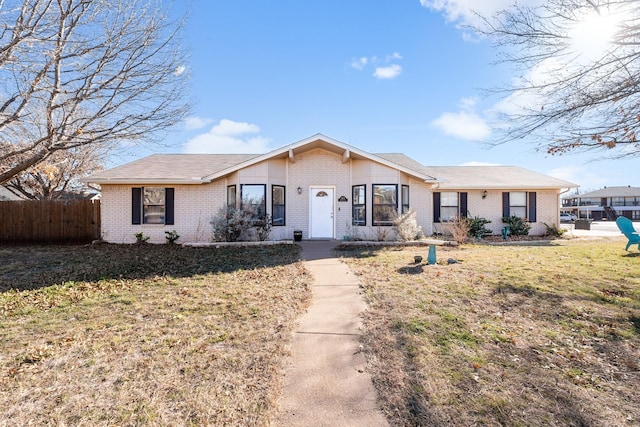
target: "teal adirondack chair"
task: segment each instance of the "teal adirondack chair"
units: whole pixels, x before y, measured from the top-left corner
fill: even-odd
[[[628,250],[630,246],[634,244],[638,244],[638,248],[640,251],[640,235],[634,228],[632,221],[625,217],[620,216],[616,219],[616,223],[621,232],[627,237],[628,241],[625,250]]]

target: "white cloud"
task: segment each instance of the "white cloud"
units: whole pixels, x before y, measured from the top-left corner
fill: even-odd
[[[477,104],[477,98],[469,97],[460,100],[460,112],[446,112],[430,123],[445,134],[467,140],[482,140],[487,138],[491,133],[491,129],[484,119],[474,112],[474,109]]]
[[[480,1],[476,0],[420,0],[420,4],[424,7],[443,14],[448,21],[463,25],[479,25],[483,21],[476,15],[479,14],[485,17],[490,17],[497,12],[505,9],[514,4],[514,0],[484,0]],[[523,5],[533,5],[538,3],[542,0],[519,0],[518,4]]]
[[[398,52],[394,52],[387,55],[382,59],[377,56],[355,58],[351,60],[351,67],[360,71],[362,71],[369,66],[375,67],[373,76],[379,79],[392,79],[401,74],[402,70],[401,66],[392,62],[398,61],[403,59],[402,55]]]
[[[403,59],[402,55],[396,52],[393,52],[395,53],[386,56],[386,61],[389,62],[395,60],[399,60]]]
[[[175,68],[174,73],[176,76],[179,76],[185,72],[186,68],[185,66],[181,65]]]
[[[193,138],[186,143],[183,150],[186,153],[214,153],[218,154],[233,153],[263,153],[269,150],[270,139],[257,135],[260,131],[259,126],[245,122],[237,122],[223,118],[218,124],[214,126],[207,132],[199,135]]]
[[[195,130],[200,129],[212,123],[213,121],[212,119],[193,116],[194,117],[187,117],[184,122],[184,126],[185,130]]]
[[[476,97],[469,97],[467,98],[462,98],[460,101],[460,105],[463,110],[467,111],[471,111],[476,106],[477,102],[478,101]]]
[[[392,64],[392,65],[384,67],[377,67],[373,74],[375,78],[382,79],[393,79],[400,75],[402,71],[402,67],[396,64]]]
[[[351,67],[356,69],[359,70],[363,70],[369,61],[370,60],[366,57],[362,57],[354,59],[353,59],[351,63]]]
[[[475,113],[466,111],[461,111],[456,113],[444,113],[439,117],[431,122],[431,124],[447,135],[467,140],[485,140],[491,133],[491,129],[483,119]]]

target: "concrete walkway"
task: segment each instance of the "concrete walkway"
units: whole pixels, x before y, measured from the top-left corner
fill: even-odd
[[[365,357],[359,350],[359,342],[361,321],[360,314],[365,308],[357,277],[353,275],[347,266],[334,257],[332,252],[337,242],[333,241],[304,241],[302,254],[306,266],[315,279],[312,288],[313,298],[310,308],[299,320],[299,327],[293,338],[289,363],[285,379],[283,394],[280,399],[280,414],[276,425],[287,426],[389,426],[378,407],[377,396],[370,377],[365,371]]]

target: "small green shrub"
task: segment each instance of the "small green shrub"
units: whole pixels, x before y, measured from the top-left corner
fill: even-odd
[[[548,236],[556,237],[560,237],[568,230],[560,228],[555,224],[548,224],[544,222],[543,223],[546,229],[545,235]]]
[[[135,233],[134,235],[136,239],[136,244],[145,244],[150,238],[149,236],[145,236],[143,232],[137,232],[139,233]]]
[[[471,218],[465,218],[468,225],[469,230],[468,231],[468,237],[474,237],[479,239],[485,234],[491,234],[492,232],[491,230],[486,228],[485,225],[491,223],[491,220],[486,219],[481,217],[476,216]]]
[[[524,236],[528,235],[531,228],[531,226],[526,220],[515,215],[508,217],[503,217],[501,221],[509,226],[509,234],[515,236]]]
[[[175,243],[179,238],[180,237],[175,230],[171,231],[165,231],[165,236],[167,244],[175,244]]]

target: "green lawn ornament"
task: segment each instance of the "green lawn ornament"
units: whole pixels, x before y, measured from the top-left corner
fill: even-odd
[[[510,231],[510,226],[506,226],[501,229],[502,237],[502,239],[505,240],[508,238]]]
[[[434,264],[436,264],[437,260],[436,255],[436,246],[434,245],[430,245],[427,259],[427,263],[431,265]]]

